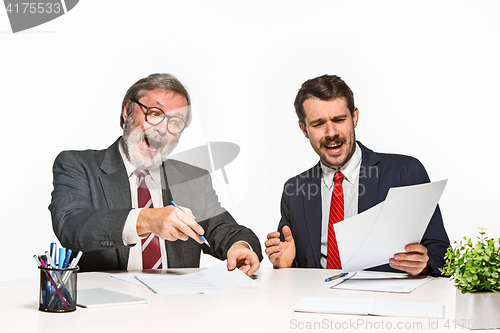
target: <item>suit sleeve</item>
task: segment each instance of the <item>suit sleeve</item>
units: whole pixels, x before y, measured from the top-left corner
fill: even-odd
[[[232,245],[239,241],[244,241],[251,245],[253,251],[257,254],[259,261],[263,260],[260,242],[252,230],[236,223],[231,214],[221,207],[214,189],[213,188],[210,175],[207,173],[204,177],[200,177],[204,183],[205,195],[205,219],[199,223],[205,229],[205,236],[211,245],[210,247],[202,246],[204,253],[209,254],[219,259],[223,260],[227,260],[227,252]]]
[[[290,217],[289,202],[289,198],[286,194],[286,185],[287,187],[286,183],[282,194],[280,206],[281,217],[280,221],[278,225],[277,231],[280,232],[280,238],[283,243],[284,241],[284,237],[282,233],[282,228],[286,225],[291,228]]]
[[[53,230],[63,246],[74,250],[90,251],[111,248],[124,247],[122,235],[124,224],[131,208],[116,209],[112,210],[108,209],[97,175],[93,174],[87,166],[84,156],[67,151],[59,154],[54,163],[53,170],[53,182],[54,188],[51,203],[49,207],[52,217]]]

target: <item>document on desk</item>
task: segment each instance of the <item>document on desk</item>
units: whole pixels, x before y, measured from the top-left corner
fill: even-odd
[[[419,243],[433,214],[448,180],[443,180],[435,182],[410,186],[391,188],[385,200],[377,205],[366,211],[336,224],[334,229],[338,235],[337,239],[342,265],[344,271],[356,271],[384,264],[397,253],[404,252],[404,248],[407,244]]]
[[[296,312],[324,313],[341,314],[368,315],[399,317],[428,318],[444,318],[444,304],[440,303],[406,302],[385,300],[381,299],[343,298],[309,297],[304,297],[295,308]]]
[[[151,290],[156,293],[201,293],[205,294],[212,293],[230,293],[245,292],[266,291],[272,289],[263,286],[238,269],[231,271],[227,271],[227,262],[225,261],[207,269],[194,273],[182,275],[156,274],[137,274],[136,278]]]
[[[375,272],[357,272],[351,278],[335,282],[327,286],[333,289],[355,290],[400,293],[409,293],[426,283],[434,279],[434,277],[428,276],[411,276],[407,274],[397,273]]]

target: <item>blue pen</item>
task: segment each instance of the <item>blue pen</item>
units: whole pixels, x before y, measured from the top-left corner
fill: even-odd
[[[67,268],[68,263],[72,253],[72,250],[70,249],[68,249],[66,253],[66,256],[64,260],[62,268]]]
[[[206,240],[204,236],[198,234],[198,235],[207,246],[210,247],[210,245],[207,240]],[[175,207],[182,211],[184,211],[173,201],[171,201],[171,204]]]
[[[53,242],[50,245],[50,256],[55,264],[56,262],[57,264],[57,243]]]
[[[346,271],[345,273],[341,273],[337,275],[335,275],[326,279],[325,278],[325,282],[328,282],[338,278],[341,278],[349,274]]]

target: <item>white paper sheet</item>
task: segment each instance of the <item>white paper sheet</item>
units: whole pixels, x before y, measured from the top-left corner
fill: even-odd
[[[442,181],[390,189],[385,201],[362,213],[338,223],[335,226],[336,233],[341,236],[337,237],[340,254],[344,271],[356,271],[384,264],[397,253],[404,252],[404,248],[407,244],[419,243],[448,181]]]
[[[352,278],[356,280],[366,280],[387,279],[405,279],[411,276],[410,275],[405,273],[380,272],[368,271],[359,271],[361,272],[356,272],[356,273]]]
[[[206,269],[195,273],[175,276],[167,274],[136,274],[136,277],[150,289],[157,293],[225,293],[248,292],[272,290],[263,286],[249,277],[238,269],[231,271],[227,271],[227,262],[225,261]]]
[[[330,286],[334,289],[354,290],[371,291],[386,292],[399,293],[409,293],[426,283],[434,279],[434,277],[428,276],[412,276],[404,274],[392,273],[370,272],[357,272],[357,274],[351,278]]]
[[[401,317],[426,318],[444,318],[444,304],[438,303],[403,302],[378,299],[344,298],[304,297],[295,308],[296,312],[326,313],[343,314],[370,315]]]
[[[137,274],[137,272],[130,272],[124,273],[126,272],[122,272],[115,274],[111,274],[110,276],[117,279],[135,284],[140,286],[145,287],[144,284],[139,281],[135,279],[135,277]]]

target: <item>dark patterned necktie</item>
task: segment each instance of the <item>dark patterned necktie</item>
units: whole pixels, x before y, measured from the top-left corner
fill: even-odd
[[[161,269],[162,265],[160,245],[160,241],[159,237],[151,233],[147,238],[142,239],[142,253],[143,269]],[[145,174],[143,171],[136,169],[134,172],[139,179],[138,190],[137,195],[139,208],[153,208],[153,205],[151,195],[145,181]]]

